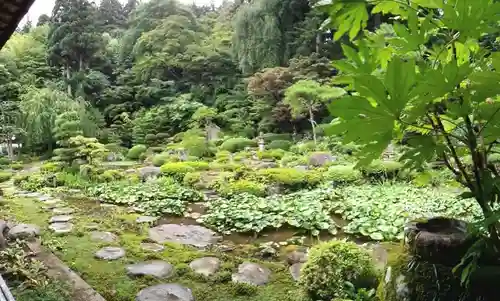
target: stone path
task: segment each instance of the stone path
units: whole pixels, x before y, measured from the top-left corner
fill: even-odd
[[[118,240],[118,237],[114,234],[110,232],[103,232],[95,231],[90,233],[90,236],[93,241],[100,241],[110,243],[114,242]]]
[[[69,223],[62,222],[60,223],[54,223],[50,225],[49,224],[49,229],[51,229],[54,233],[59,234],[65,234],[71,232],[73,228],[73,224]]]
[[[74,218],[70,215],[57,215],[50,218],[49,223],[65,223],[70,221]]]
[[[117,247],[104,247],[95,253],[95,256],[100,259],[107,260],[116,260],[121,258],[125,256],[125,250],[121,248]]]
[[[190,267],[195,273],[200,274],[206,276],[210,276],[216,273],[219,269],[221,265],[221,260],[215,257],[205,257],[203,258],[197,259],[190,263]]]
[[[128,276],[150,276],[158,278],[168,278],[173,275],[174,267],[170,263],[163,261],[155,260],[157,261],[152,261],[139,263],[127,266],[126,268]]]
[[[141,243],[141,245],[140,245],[143,250],[153,252],[160,252],[164,250],[165,248],[165,247],[159,244],[153,243]]]
[[[34,238],[39,236],[41,232],[40,228],[36,225],[30,224],[18,224],[11,228],[8,232],[8,238],[13,239],[29,239]]]
[[[149,229],[149,236],[152,241],[159,243],[172,242],[186,245],[190,245],[199,248],[205,248],[210,246],[220,240],[220,237],[216,233],[209,229],[201,226],[193,225],[165,224]]]
[[[259,286],[264,285],[268,283],[271,272],[269,269],[258,264],[247,262],[245,262],[238,266],[238,272],[232,275],[232,283],[244,283]]]
[[[191,290],[179,284],[172,283],[170,284],[161,284],[145,288],[138,293],[136,297],[136,301],[193,301],[195,300]]]

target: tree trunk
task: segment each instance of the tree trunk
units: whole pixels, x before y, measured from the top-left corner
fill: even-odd
[[[11,138],[7,138],[6,141],[7,150],[8,156],[10,160],[14,160],[14,153],[13,149],[12,140]]]
[[[315,145],[316,147],[317,142],[316,133],[314,117],[311,106],[310,108],[309,106],[309,112],[310,122],[312,127],[313,139]]]
[[[316,38],[316,53],[320,54],[319,53],[320,51],[320,47],[321,41],[322,33],[317,33]]]
[[[71,79],[70,67],[68,64],[66,67],[66,71],[67,87],[67,91],[70,96],[72,96],[72,90],[70,81]]]

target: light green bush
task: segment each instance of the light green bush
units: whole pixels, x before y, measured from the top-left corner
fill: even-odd
[[[62,170],[63,168],[63,164],[60,162],[46,162],[48,163],[44,163],[40,168],[40,171],[45,172],[57,172]]]
[[[15,162],[15,163],[10,164],[10,168],[14,170],[22,170],[24,168],[23,164],[19,162]]]
[[[256,176],[260,179],[265,182],[278,184],[282,185],[287,188],[294,189],[299,189],[309,187],[314,187],[319,184],[322,180],[322,175],[317,171],[311,170],[309,171],[292,168],[271,168],[267,169],[263,169],[256,172]]]
[[[305,156],[295,154],[291,153],[286,153],[282,158],[280,162],[282,166],[290,166],[303,165],[307,165],[308,163],[308,158]]]
[[[172,177],[182,182],[187,173],[191,172],[207,170],[209,169],[209,163],[201,161],[188,161],[186,162],[176,162],[166,163],[161,166],[161,170],[162,174]]]
[[[152,160],[152,164],[157,167],[159,167],[168,162],[169,161],[175,161],[170,159],[172,159],[172,156],[166,153],[162,153],[154,156]]]
[[[350,183],[358,181],[362,179],[362,173],[358,170],[354,169],[354,165],[336,165],[334,166],[330,166],[327,171],[323,175],[325,180],[332,181],[336,183]]]
[[[110,182],[124,179],[125,178],[125,174],[122,171],[118,170],[105,170],[102,174],[98,176],[99,181],[102,182]]]
[[[292,145],[292,143],[291,141],[283,140],[276,140],[271,142],[265,147],[268,149],[279,149],[283,150],[288,151]]]
[[[257,152],[257,157],[260,159],[270,159],[279,160],[285,155],[285,151],[281,149],[273,149],[271,150],[266,150],[261,152]]]
[[[306,293],[314,300],[331,300],[335,298],[349,298],[349,292],[344,284],[349,281],[357,288],[375,288],[377,283],[377,273],[371,258],[369,254],[354,243],[334,240],[333,241],[322,243],[315,246],[311,249],[307,262],[303,266],[299,284]]]
[[[5,182],[11,179],[13,175],[12,173],[8,172],[1,171],[0,174],[0,183]]]
[[[220,148],[227,151],[231,152],[235,152],[240,151],[245,149],[245,147],[253,147],[258,146],[256,142],[247,138],[244,138],[241,137],[237,138],[231,138],[227,140],[222,144]]]
[[[390,160],[375,160],[368,166],[363,168],[362,171],[364,174],[370,177],[383,178],[393,178],[398,175],[398,173],[403,169],[403,164],[399,162]]]
[[[12,162],[11,161],[9,158],[5,157],[0,157],[0,165],[8,165]]]
[[[231,152],[227,151],[218,151],[215,155],[215,159],[214,161],[218,163],[228,163],[230,160]]]
[[[244,168],[245,165],[236,163],[226,163],[212,162],[209,164],[209,168],[210,170],[219,171],[235,171]]]
[[[147,150],[147,147],[144,145],[141,144],[133,146],[130,150],[129,150],[126,157],[132,160],[138,160],[142,157],[141,156],[145,154]]]
[[[190,172],[186,173],[183,179],[183,184],[190,187],[194,187],[196,183],[197,183],[200,181],[201,177],[201,173],[199,172]]]
[[[266,185],[255,181],[247,180],[243,179],[241,180],[233,181],[226,184],[220,187],[220,192],[225,195],[239,194],[244,193],[248,193],[257,196],[266,196]]]
[[[147,152],[150,153],[158,154],[163,152],[165,148],[161,146],[152,146],[147,149]]]
[[[207,157],[213,156],[214,151],[214,147],[209,144],[204,137],[195,137],[189,136],[184,139],[181,144],[183,148],[187,151],[190,156],[193,156],[198,158]]]

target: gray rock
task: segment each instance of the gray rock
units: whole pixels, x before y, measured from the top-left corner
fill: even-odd
[[[336,157],[332,156],[330,153],[324,152],[318,152],[311,154],[309,158],[309,164],[313,166],[324,166],[332,162],[336,161]]]
[[[149,216],[139,216],[138,218],[137,216],[136,222],[140,224],[143,223],[153,223],[159,219],[157,217]]]
[[[150,166],[146,166],[148,167],[143,167],[138,169],[139,174],[141,179],[143,180],[147,180],[149,178],[154,178],[161,174],[160,167]]]
[[[100,259],[107,260],[116,260],[125,256],[125,250],[121,248],[117,247],[105,247],[95,253],[95,256]]]
[[[159,226],[149,229],[149,236],[153,241],[161,244],[167,242],[171,242],[188,245],[200,248],[206,248],[217,242],[220,238],[216,233],[206,228],[195,225],[164,224]]]
[[[291,266],[290,266],[289,270],[292,277],[295,281],[298,281],[300,278],[301,273],[301,269],[303,265],[303,263],[296,263]]]
[[[66,223],[72,220],[73,218],[72,216],[68,215],[57,215],[50,218],[49,223]]]
[[[172,276],[174,267],[171,264],[164,261],[155,260],[155,261],[144,262],[131,265],[126,267],[127,273],[130,276],[152,276],[158,278],[168,278]]]
[[[221,262],[218,258],[214,257],[206,257],[198,259],[190,263],[190,267],[195,273],[204,275],[205,276],[210,276],[214,274],[219,270],[221,263]]]
[[[95,231],[90,234],[91,238],[91,240],[96,241],[100,241],[110,243],[114,242],[118,240],[118,237],[114,234],[110,232],[101,232]]]
[[[68,208],[65,207],[61,208],[56,208],[51,211],[55,214],[62,215],[66,215],[73,214],[75,210],[71,208]]]
[[[154,243],[141,243],[140,245],[142,249],[147,251],[154,252],[160,252],[164,250],[165,249],[162,245]]]
[[[62,223],[54,223],[50,225],[49,224],[49,228],[57,234],[63,234],[71,232],[73,228],[73,225],[74,224],[61,222]]]
[[[198,219],[203,215],[197,212],[194,212],[189,214],[190,218],[197,220]]]
[[[52,197],[50,196],[44,195],[42,195],[38,197],[38,200],[42,202],[44,202],[52,199]]]
[[[13,226],[8,232],[8,238],[11,239],[30,239],[39,236],[41,231],[39,227],[35,225],[31,224],[20,224]]]
[[[238,266],[238,272],[232,275],[232,282],[237,283],[243,283],[260,286],[268,283],[271,272],[268,268],[262,266],[257,264],[248,262],[245,262]]]
[[[145,288],[138,293],[135,300],[138,301],[193,301],[195,300],[191,290],[181,285],[173,283],[168,284],[161,284]]]
[[[294,251],[288,254],[287,255],[287,263],[291,265],[298,263],[303,263],[307,261],[308,256],[306,253],[298,251]]]

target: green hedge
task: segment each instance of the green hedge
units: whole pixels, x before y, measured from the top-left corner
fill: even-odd
[[[283,141],[284,140],[290,141],[292,138],[291,134],[286,133],[282,134],[270,133],[266,133],[262,135],[262,139],[267,143],[279,140]]]
[[[264,182],[282,185],[286,188],[294,190],[299,189],[317,186],[322,180],[322,175],[320,172],[312,170],[301,170],[293,168],[271,168],[267,169],[263,169],[256,172],[256,177]]]
[[[166,163],[161,166],[161,173],[168,176],[171,176],[180,181],[182,181],[187,173],[198,171],[209,170],[209,163],[200,161],[189,161],[187,162],[176,162]]]
[[[137,145],[135,146],[134,146],[129,150],[127,154],[127,158],[134,160],[136,160],[140,159],[147,150],[147,147],[144,145]]]
[[[350,183],[358,181],[362,179],[362,173],[358,170],[354,169],[354,165],[335,165],[329,167],[327,171],[323,175],[325,180],[332,181],[336,183],[340,183],[342,184],[346,183]]]
[[[239,138],[231,138],[227,140],[222,144],[220,148],[227,151],[231,152],[235,152],[243,150],[247,147],[253,147],[258,146],[256,142],[247,138],[243,138],[241,137]]]
[[[285,140],[277,140],[273,141],[266,146],[269,149],[281,149],[287,151],[291,148],[292,144],[292,142]]]

